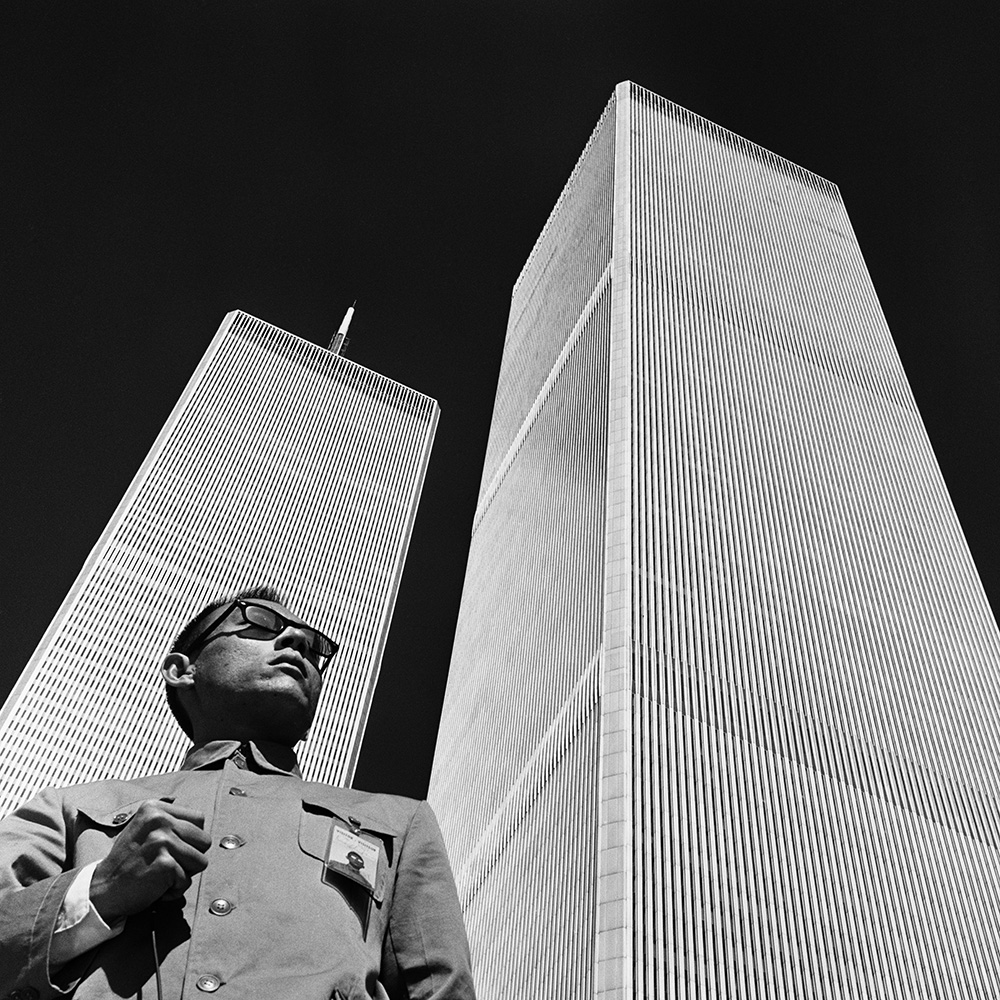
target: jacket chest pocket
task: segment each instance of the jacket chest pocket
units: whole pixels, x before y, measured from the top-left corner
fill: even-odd
[[[359,919],[363,936],[366,936],[372,905],[382,908],[393,862],[394,834],[381,823],[353,815],[317,800],[303,800],[299,831],[299,846],[304,853],[316,859],[318,876],[324,883],[340,893]]]

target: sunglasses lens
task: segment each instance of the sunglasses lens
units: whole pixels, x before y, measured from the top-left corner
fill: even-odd
[[[247,623],[272,631],[276,634],[282,630],[283,626],[282,619],[271,609],[261,606],[248,604],[243,609],[243,616]]]
[[[310,629],[307,633],[309,639],[311,651],[318,657],[325,657],[329,655],[329,644],[325,637]]]
[[[269,639],[280,633],[284,626],[282,620],[271,609],[254,605],[248,605],[243,608],[243,619],[246,624],[238,633],[246,638],[257,639]]]

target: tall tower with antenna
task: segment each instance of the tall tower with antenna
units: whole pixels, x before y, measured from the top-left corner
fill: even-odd
[[[341,648],[327,672],[318,715],[301,755],[304,774],[314,780],[349,785],[355,768],[440,409],[434,400],[339,356],[353,307],[327,350],[239,311],[228,314],[0,713],[0,814],[4,814],[42,787],[111,777],[125,778],[172,769],[184,753],[185,739],[166,709],[157,667],[179,626],[201,606],[220,595],[263,582],[277,587],[296,611],[339,642]]]
[[[517,996],[612,1000],[997,998],[1000,981],[1000,638],[836,185],[631,83],[619,84],[515,284],[430,790],[458,879],[482,1000]]]

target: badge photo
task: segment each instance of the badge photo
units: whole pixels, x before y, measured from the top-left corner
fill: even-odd
[[[381,852],[379,845],[348,829],[335,821],[332,826],[326,861],[327,867],[337,871],[365,887],[374,894],[378,886],[379,865]]]
[[[338,889],[360,919],[362,935],[366,937],[372,901],[379,905],[382,901],[386,874],[387,858],[381,844],[374,839],[376,835],[362,836],[359,827],[350,829],[334,819],[331,828],[324,868],[324,881]]]

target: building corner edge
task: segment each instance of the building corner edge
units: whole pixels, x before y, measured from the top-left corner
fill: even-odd
[[[615,128],[608,429],[604,586],[604,621],[600,683],[600,724],[598,774],[598,822],[594,927],[594,963],[593,996],[596,1000],[625,1000],[632,997],[634,885],[633,870],[633,732],[632,519],[631,259],[631,167],[630,163],[631,85],[627,80],[615,87]]]

